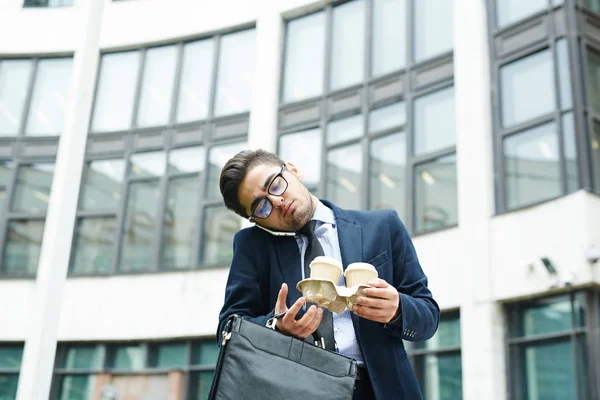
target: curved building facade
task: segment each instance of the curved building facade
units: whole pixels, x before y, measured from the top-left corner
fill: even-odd
[[[218,355],[215,333],[231,256],[233,235],[248,223],[223,207],[218,187],[219,171],[229,158],[244,148],[265,148],[296,164],[312,192],[350,209],[396,209],[409,230],[442,315],[438,334],[425,343],[405,343],[426,399],[594,399],[600,397],[600,35],[600,4],[591,0],[457,0],[243,1],[200,2],[186,0],[7,0],[0,4],[0,189],[0,399],[205,399]]]

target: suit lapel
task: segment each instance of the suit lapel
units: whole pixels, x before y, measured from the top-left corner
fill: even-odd
[[[337,230],[344,271],[349,264],[362,261],[362,230],[359,226],[340,218],[336,218]]]
[[[300,255],[296,239],[292,237],[279,237],[276,241],[276,251],[279,263],[279,267],[284,280],[288,286],[287,306],[290,307],[301,295],[300,291],[296,288],[297,283],[302,280],[300,261]]]

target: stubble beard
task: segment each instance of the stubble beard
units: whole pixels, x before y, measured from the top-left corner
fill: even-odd
[[[297,231],[308,222],[310,221],[314,213],[313,210],[313,197],[310,192],[306,188],[306,205],[300,209],[296,209],[291,215],[292,219],[289,224],[288,229],[290,231]]]

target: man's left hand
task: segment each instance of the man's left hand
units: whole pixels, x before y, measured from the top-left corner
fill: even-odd
[[[364,288],[362,291],[363,295],[358,297],[352,310],[355,314],[366,319],[383,323],[387,323],[396,318],[399,310],[399,293],[395,288],[382,279],[378,278],[368,283],[373,288]]]

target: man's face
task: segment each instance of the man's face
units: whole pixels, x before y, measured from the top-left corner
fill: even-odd
[[[252,208],[258,199],[266,198],[272,203],[273,207],[270,215],[265,219],[253,218],[254,222],[272,230],[285,231],[296,231],[308,222],[313,217],[316,202],[313,206],[312,196],[302,182],[302,176],[293,164],[287,163],[282,175],[289,185],[283,194],[279,196],[266,193],[269,185],[281,170],[281,165],[259,164],[248,171],[240,186],[238,194],[241,203],[248,215],[252,215]]]

